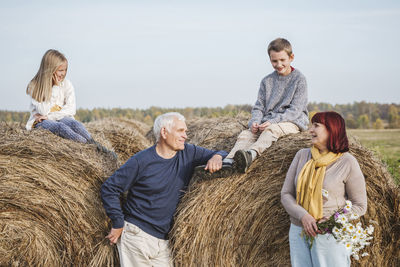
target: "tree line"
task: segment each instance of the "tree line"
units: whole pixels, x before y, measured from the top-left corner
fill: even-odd
[[[157,116],[166,112],[175,111],[179,112],[189,119],[197,117],[206,117],[210,118],[215,117],[229,116],[234,117],[240,114],[250,117],[252,105],[227,105],[224,107],[201,107],[171,108],[151,107],[147,109],[114,108],[110,109],[101,108],[87,109],[78,109],[75,118],[80,121],[87,122],[109,117],[126,118],[141,121],[151,126],[154,120]],[[335,111],[341,114],[345,119],[347,127],[351,129],[381,129],[400,128],[400,104],[390,104],[370,103],[362,101],[363,102],[355,102],[351,104],[338,104],[320,103],[312,102],[308,104],[308,109],[310,113],[310,119],[316,112],[323,111]],[[23,112],[0,110],[0,121],[25,123],[29,117],[29,112]]]

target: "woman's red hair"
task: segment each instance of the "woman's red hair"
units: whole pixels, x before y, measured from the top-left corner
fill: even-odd
[[[349,151],[348,140],[345,127],[345,122],[342,116],[336,112],[330,111],[325,112],[319,112],[314,115],[311,119],[312,123],[320,123],[324,125],[327,129],[329,133],[329,137],[327,143],[327,149],[332,152],[337,153],[341,152],[341,153]]]

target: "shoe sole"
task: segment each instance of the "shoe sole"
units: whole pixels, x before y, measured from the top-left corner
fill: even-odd
[[[240,150],[236,152],[234,156],[234,161],[236,168],[238,172],[244,173],[247,171],[248,167],[248,162],[247,158],[245,154],[246,152],[242,150]]]
[[[217,178],[224,178],[229,176],[233,174],[232,166],[223,165],[221,169],[213,173],[211,173],[207,170],[204,170],[204,167],[198,168],[200,167],[196,167],[194,171],[193,176],[192,178],[203,179],[205,180]]]

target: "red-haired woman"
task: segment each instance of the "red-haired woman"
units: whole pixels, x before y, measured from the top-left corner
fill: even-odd
[[[330,234],[318,234],[317,222],[331,216],[337,210],[345,206],[345,201],[349,200],[353,203],[351,211],[361,216],[366,212],[367,202],[365,180],[357,161],[349,152],[344,120],[337,112],[320,112],[313,116],[310,131],[312,138],[312,147],[298,151],[293,160],[287,173],[281,193],[281,202],[290,216],[291,224],[289,234],[290,253],[292,266],[350,266],[350,252]],[[305,234],[315,238],[312,247],[303,234],[303,229]]]

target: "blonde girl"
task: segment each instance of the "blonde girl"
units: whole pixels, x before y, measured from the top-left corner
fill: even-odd
[[[44,55],[41,61],[40,67],[37,73],[27,86],[26,92],[31,98],[30,111],[31,115],[26,125],[26,129],[30,130],[34,128],[41,128],[46,129],[59,136],[64,138],[73,140],[82,143],[95,143],[90,134],[81,123],[75,120],[74,116],[76,112],[76,108],[74,88],[70,81],[65,78],[68,67],[68,62],[63,54],[56,50],[50,49]]]

